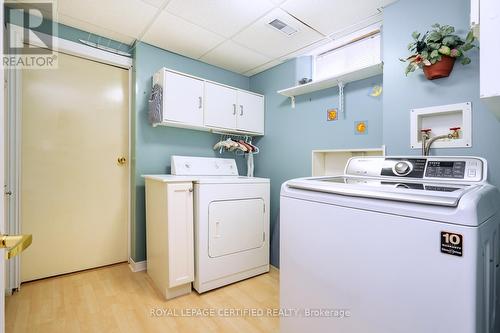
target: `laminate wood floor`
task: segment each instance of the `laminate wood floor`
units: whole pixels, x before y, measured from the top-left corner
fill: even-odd
[[[127,263],[115,265],[23,284],[19,292],[6,298],[6,332],[65,332],[154,332],[183,333],[236,332],[241,333],[252,332],[279,333],[279,318],[269,312],[279,308],[279,272],[273,268],[270,273],[265,274],[199,295],[194,291],[190,294],[166,302],[155,289],[148,275],[144,272],[131,273]]]

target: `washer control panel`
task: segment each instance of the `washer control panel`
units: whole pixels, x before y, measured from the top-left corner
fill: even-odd
[[[485,181],[487,173],[485,160],[474,157],[433,157],[357,157],[350,159],[346,167],[346,175],[350,175],[376,177],[412,178],[434,180],[442,180],[463,181],[478,182]]]

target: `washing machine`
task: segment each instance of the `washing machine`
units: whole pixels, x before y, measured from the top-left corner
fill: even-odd
[[[500,195],[498,189],[487,183],[487,163],[485,159],[470,157],[356,157],[349,160],[342,176],[296,179],[285,182],[281,188],[280,225],[280,300],[282,308],[294,310],[293,315],[281,317],[281,333],[367,332],[374,333],[439,333],[456,332],[465,333],[500,333],[499,279],[500,251]]]
[[[172,175],[176,177],[193,177],[194,189],[194,269],[195,273],[193,285],[196,290],[201,293],[269,271],[269,207],[270,185],[269,179],[239,176],[235,159],[171,156]]]

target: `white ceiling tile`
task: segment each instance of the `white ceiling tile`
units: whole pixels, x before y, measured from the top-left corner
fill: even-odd
[[[111,30],[91,24],[92,23],[82,21],[65,15],[59,14],[57,19],[59,23],[72,27],[97,35],[121,42],[128,45],[131,45],[135,39],[134,37],[124,35],[115,31]],[[91,35],[91,41],[96,43],[96,37]]]
[[[243,75],[247,76],[251,76],[257,74],[275,66],[278,65],[284,61],[281,60],[273,60],[260,66],[252,69],[248,71],[243,73]]]
[[[273,3],[268,0],[253,0],[249,1],[245,0],[172,0],[166,8],[166,10],[191,22],[226,37],[230,37],[263,15],[274,7]]]
[[[244,46],[254,50],[271,58],[278,58],[310,44],[324,37],[317,32],[303,24],[279,8],[277,8],[235,36],[233,40]],[[268,23],[275,19],[278,19],[299,31],[294,34],[289,36],[275,29],[268,24]]]
[[[282,60],[290,59],[296,57],[306,55],[311,55],[315,52],[314,51],[325,45],[332,42],[332,39],[326,37],[314,43],[308,45],[289,54],[282,58]]]
[[[163,3],[170,1],[168,0],[140,0],[142,1],[153,6],[157,8],[161,8],[160,7],[165,4]]]
[[[329,35],[339,30],[342,30],[365,19],[378,13],[378,9],[383,5],[382,0],[349,0],[347,4],[345,0],[288,0],[280,6],[289,13],[325,35]]]
[[[163,11],[147,31],[142,40],[145,42],[173,52],[178,53],[193,58],[198,58],[225,40],[223,38],[211,32],[171,14],[165,11]]]
[[[229,40],[220,45],[203,56],[200,60],[235,72],[242,73],[259,66],[267,62],[271,61],[271,59]]]
[[[118,31],[125,35],[133,37],[138,37],[147,26],[157,12],[157,8],[140,0],[87,0],[83,1],[67,0],[58,0],[58,9],[59,13],[109,30]]]

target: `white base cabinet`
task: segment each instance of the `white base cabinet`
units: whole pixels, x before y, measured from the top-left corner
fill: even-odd
[[[497,117],[500,121],[500,81],[498,78],[498,70],[495,70],[498,65],[498,54],[500,54],[500,38],[497,37],[500,30],[500,0],[480,0],[480,31],[481,36],[480,53],[480,97]]]
[[[146,227],[147,249],[147,272],[160,292],[168,299],[187,294],[191,292],[191,283],[194,279],[194,244],[193,221],[193,187],[192,182],[167,182],[146,177]]]
[[[153,84],[159,84],[163,89],[163,96],[162,107],[163,113],[162,122],[154,125],[162,125],[208,131],[216,131],[240,134],[257,135],[264,135],[264,112],[265,107],[264,96],[237,88],[225,85],[168,69],[162,68],[153,76]]]

